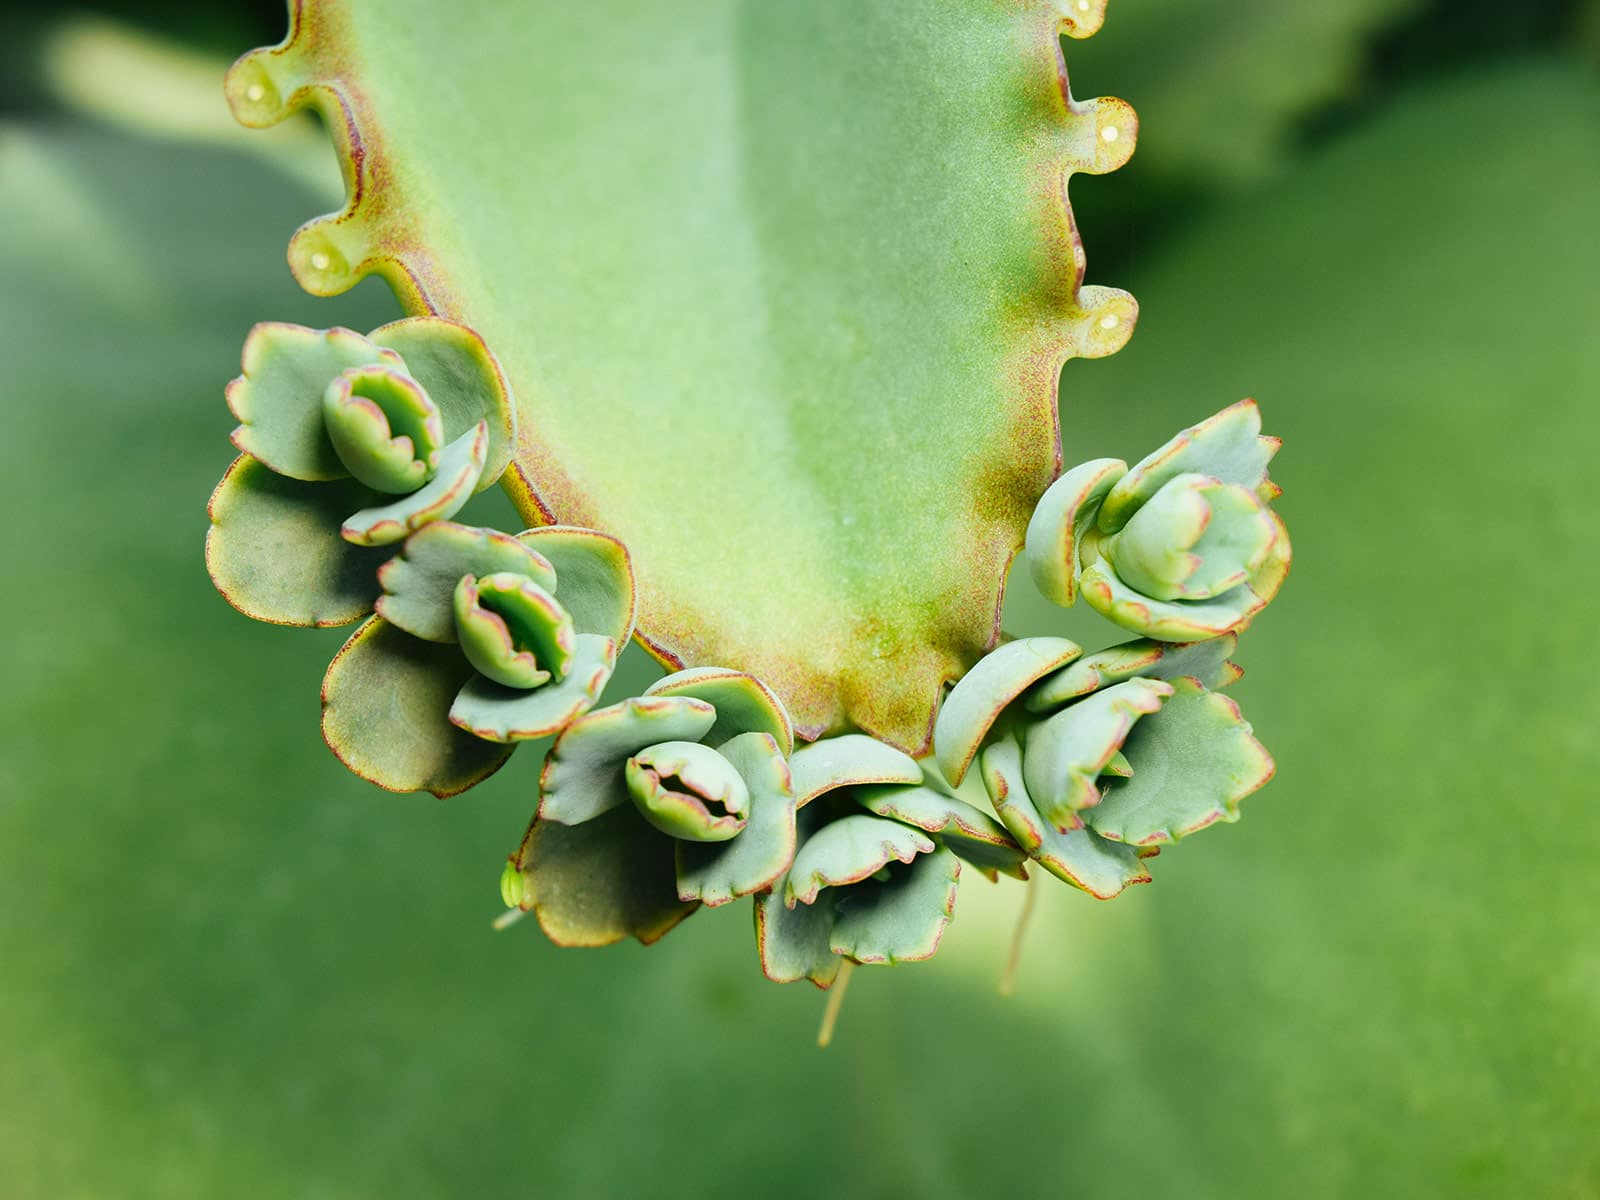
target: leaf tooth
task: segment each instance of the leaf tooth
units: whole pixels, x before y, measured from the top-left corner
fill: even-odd
[[[1060,147],[1056,150],[1064,178],[1079,173],[1098,175],[1112,172],[1125,165],[1134,152],[1139,128],[1139,120],[1133,106],[1116,97],[1099,97],[1081,101],[1067,96],[1067,119],[1057,132]]]
[[[235,62],[224,77],[225,96],[236,120],[247,127],[262,128],[277,124],[309,103],[309,90],[312,82],[306,61],[293,30],[290,35],[280,46],[259,48],[244,55]]]
[[[1079,289],[1076,304],[1065,314],[1067,327],[1065,334],[1071,357],[1098,358],[1114,354],[1125,346],[1132,334],[1139,315],[1139,305],[1132,295],[1120,289],[1099,285],[1088,285]]]
[[[328,296],[341,294],[378,267],[368,224],[357,209],[348,208],[340,213],[315,218],[302,226],[291,239],[288,252],[290,268],[299,284],[313,295]]]
[[[333,143],[344,178],[347,202],[341,211],[309,221],[291,240],[289,255],[294,278],[312,295],[339,295],[370,274],[381,275],[408,309],[439,311],[444,302],[442,281],[418,255],[407,262],[383,235],[383,204],[373,180],[379,149],[374,126],[360,93],[347,77],[348,67],[337,47],[350,44],[349,15],[344,5],[294,3],[289,34],[280,45],[253,50],[234,63],[225,80],[225,92],[235,118],[248,127],[269,126],[308,106],[316,110]]]
[[[1107,0],[1053,0],[1059,12],[1059,34],[1075,39],[1084,39],[1094,35],[1103,25]]]

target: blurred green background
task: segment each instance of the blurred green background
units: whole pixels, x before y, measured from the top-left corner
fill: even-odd
[[[1585,462],[1600,436],[1600,4],[1528,2],[1115,0],[1104,33],[1067,49],[1078,95],[1123,94],[1143,117],[1139,153],[1123,173],[1074,185],[1093,280],[1131,288],[1144,306],[1139,332],[1119,357],[1067,367],[1063,404],[1067,456],[1140,455],[1179,427],[1250,393],[1287,444],[1275,467],[1298,552],[1290,585],[1245,641],[1238,697],[1281,766],[1245,819],[1161,856],[1155,883],[1106,906],[1063,888],[1044,888],[1015,998],[995,994],[1019,889],[970,879],[940,958],[922,967],[859,973],[833,1047],[814,1048],[820,994],[760,979],[744,907],[691,920],[658,949],[557,952],[528,924],[493,935],[497,873],[534,803],[535,753],[453,802],[383,794],[348,775],[319,743],[316,681],[341,636],[254,626],[214,595],[200,561],[205,498],[230,457],[222,392],[249,324],[266,317],[369,328],[396,311],[376,282],[332,302],[301,295],[283,265],[288,234],[339,194],[332,158],[310,125],[249,135],[231,128],[216,81],[228,55],[282,34],[279,6],[166,3],[9,16],[0,62],[0,358],[7,436],[0,438],[0,496],[7,522],[0,782],[0,1197],[808,1196],[1600,1197],[1600,692],[1591,632],[1600,593],[1600,511]],[[1023,585],[1010,601],[1015,632],[1061,629]],[[1068,631],[1110,640],[1076,614]]]

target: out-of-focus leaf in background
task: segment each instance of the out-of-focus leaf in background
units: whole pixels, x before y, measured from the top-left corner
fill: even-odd
[[[38,37],[37,50],[30,64],[54,100],[64,107],[136,134],[181,141],[191,145],[218,145],[258,155],[311,190],[321,205],[337,208],[343,196],[334,148],[308,113],[289,118],[265,137],[238,124],[221,98],[218,81],[227,59],[153,34],[135,25],[83,13],[54,23]]]
[[[1423,0],[1319,0],[1313,3],[1254,0],[1219,5],[1212,0],[1127,0],[1110,8],[1104,33],[1080,51],[1069,43],[1069,67],[1081,57],[1084,82],[1078,95],[1113,94],[1129,99],[1146,119],[1140,131],[1138,158],[1151,177],[1185,177],[1204,184],[1231,183],[1261,175],[1280,160],[1294,134],[1294,123],[1319,103],[1356,87],[1360,79],[1367,36],[1422,7]]]
[[[10,514],[0,624],[6,631],[0,766],[0,1164],[7,1198],[534,1194],[577,1198],[659,1193],[663,1179],[705,1195],[1132,1196],[1592,1196],[1600,1177],[1600,940],[1596,940],[1600,692],[1583,632],[1600,580],[1600,539],[1583,459],[1598,429],[1600,122],[1592,79],[1546,59],[1396,97],[1391,112],[1340,132],[1276,183],[1196,221],[1131,280],[1144,308],[1139,334],[1119,358],[1069,369],[1066,455],[1135,454],[1245,393],[1262,399],[1297,549],[1286,591],[1244,640],[1236,695],[1280,761],[1279,780],[1245,804],[1245,820],[1162,854],[1154,883],[1108,905],[1045,887],[1015,999],[993,994],[1018,887],[967,879],[944,951],[924,967],[859,971],[833,1048],[812,1047],[819,993],[759,979],[745,905],[696,916],[657,947],[562,953],[525,925],[491,935],[499,868],[532,808],[538,755],[528,750],[483,788],[448,802],[383,794],[346,774],[318,741],[316,683],[340,636],[253,626],[213,594],[200,561],[205,496],[230,457],[221,392],[249,324],[263,317],[368,328],[394,314],[375,284],[334,302],[301,296],[282,265],[284,240],[316,201],[256,156],[39,121],[0,129],[0,349],[10,434],[0,441],[0,502]],[[1060,628],[1019,579],[1010,622],[1019,633]]]
[[[1138,151],[1114,181],[1076,180],[1072,198],[1095,277],[1120,279],[1125,268],[1165,248],[1166,238],[1222,199],[1277,176],[1303,149],[1347,124],[1359,123],[1391,106],[1418,80],[1476,70],[1552,45],[1600,47],[1595,0],[1337,0],[1300,3],[1258,0],[1223,5],[1201,0],[1113,0],[1104,30],[1092,40],[1064,44],[1076,95],[1116,95],[1131,102],[1141,117]]]

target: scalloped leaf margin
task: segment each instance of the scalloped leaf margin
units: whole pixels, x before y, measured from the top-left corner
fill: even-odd
[[[1012,172],[1003,181],[1016,238],[1003,255],[974,254],[1004,278],[974,278],[966,304],[938,326],[946,341],[957,316],[976,317],[973,347],[992,340],[992,356],[973,370],[988,390],[931,422],[974,445],[939,449],[894,480],[912,480],[913,491],[887,520],[881,510],[856,525],[853,510],[871,507],[867,486],[841,471],[807,497],[803,470],[769,488],[747,487],[744,507],[708,497],[707,510],[742,514],[741,534],[714,565],[682,552],[668,521],[694,529],[697,522],[653,511],[584,440],[616,433],[603,419],[580,431],[536,370],[538,323],[499,327],[498,305],[474,312],[474,287],[459,276],[475,258],[454,236],[430,236],[417,215],[450,172],[424,171],[388,152],[372,92],[383,90],[362,72],[362,10],[327,0],[295,0],[285,42],[243,56],[227,76],[228,100],[244,125],[266,126],[309,104],[321,112],[340,152],[348,191],[344,210],[305,224],[290,244],[295,277],[314,294],[337,294],[370,273],[385,277],[410,311],[442,314],[483,331],[501,355],[527,414],[507,489],[529,521],[561,521],[607,529],[630,544],[647,599],[637,636],[669,668],[728,661],[768,681],[787,701],[803,738],[855,726],[913,754],[926,751],[940,692],[996,643],[1005,578],[1035,501],[1061,467],[1056,388],[1066,359],[1114,353],[1131,333],[1138,307],[1126,292],[1083,285],[1085,257],[1066,193],[1072,174],[1114,171],[1133,153],[1138,119],[1119,99],[1074,100],[1059,39],[1089,36],[1103,23],[1105,0],[978,0],[970,12],[800,9],[744,14],[743,26],[781,20],[802,25],[796,36],[841,34],[830,22],[849,20],[854,43],[903,36],[910,22],[971,36],[995,104],[1005,109],[989,152]],[[823,341],[846,361],[818,358],[818,375],[833,378],[875,331],[851,330],[845,313]],[[644,429],[631,468],[673,467],[673,451]],[[927,81],[929,120],[962,121],[960,104]],[[793,572],[771,568],[770,539],[775,528],[789,528]],[[775,462],[781,475],[795,448],[779,446],[748,477],[756,484]],[[918,361],[918,345],[899,345],[892,327],[886,357],[901,365]],[[885,553],[908,544],[949,546],[940,557]],[[834,407],[842,425],[865,419],[847,404]],[[837,433],[843,447],[863,445],[859,428]],[[899,181],[913,176],[911,132]],[[978,418],[994,398],[1004,402],[999,418]],[[934,80],[936,64],[921,64],[913,80]],[[620,28],[625,6],[602,19]],[[822,585],[798,589],[793,582],[815,576]],[[974,169],[972,188],[992,185]],[[980,427],[960,428],[964,413]]]

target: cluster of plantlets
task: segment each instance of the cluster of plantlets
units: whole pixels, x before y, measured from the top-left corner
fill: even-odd
[[[1247,400],[1186,431],[1136,465],[1101,459],[1067,471],[1041,498],[1027,532],[1026,564],[1046,597],[1067,606],[1081,593],[1104,615],[1144,637],[1091,654],[1055,636],[1010,640],[979,660],[943,699],[923,758],[856,731],[797,745],[788,709],[773,689],[741,670],[701,667],[671,673],[637,697],[594,707],[634,626],[635,579],[626,547],[602,531],[553,525],[511,534],[451,521],[473,488],[493,483],[515,435],[515,412],[494,356],[472,330],[438,318],[415,318],[363,335],[262,324],[246,340],[243,374],[227,388],[240,454],[213,495],[206,557],[214,582],[235,608],[259,620],[310,627],[366,619],[330,664],[322,690],[324,738],[349,769],[389,790],[458,794],[501,767],[519,742],[555,735],[538,782],[536,816],[502,875],[502,898],[561,945],[602,946],[630,935],[652,943],[696,910],[752,897],[761,966],[770,979],[832,985],[847,964],[918,961],[932,956],[953,913],[962,866],[1027,880],[1029,862],[1102,900],[1150,877],[1144,862],[1164,845],[1237,814],[1239,801],[1271,777],[1272,761],[1221,689],[1240,675],[1229,659],[1240,631],[1279,589],[1290,555],[1266,466],[1278,443],[1260,435],[1257,407]]]
[[[501,876],[508,917],[530,913],[557,944],[655,941],[696,910],[750,897],[763,971],[841,991],[853,965],[928,959],[952,917],[962,868],[1028,880],[1032,864],[1101,899],[1143,880],[1159,847],[1224,819],[1272,774],[1272,762],[1227,698],[1237,635],[1280,588],[1290,560],[1254,403],[1229,407],[1134,465],[1100,459],[1061,473],[1057,386],[1064,361],[1119,350],[1138,316],[1131,295],[1084,281],[1085,258],[1065,192],[1073,175],[1117,170],[1133,151],[1139,122],[1124,101],[1071,95],[1061,43],[1099,29],[1105,0],[747,10],[731,39],[724,6],[626,3],[605,20],[688,58],[658,63],[671,95],[650,89],[579,9],[555,8],[511,23],[462,23],[421,0],[369,7],[297,0],[288,37],[237,62],[226,90],[245,124],[268,125],[309,104],[322,112],[347,169],[345,210],[307,223],[290,245],[290,266],[309,291],[332,295],[377,272],[421,318],[359,335],[258,326],[230,395],[242,454],[213,499],[209,559],[217,586],[248,615],[293,624],[341,624],[372,613],[330,666],[323,690],[325,739],[347,766],[386,788],[456,794],[498,769],[519,741],[552,735],[530,828]],[[1138,639],[1089,654],[1062,638],[1003,639],[997,616],[1024,526],[1026,565],[1045,597],[1065,607],[1081,596]],[[531,530],[511,535],[452,522],[468,494],[501,477]],[[673,671],[640,696],[595,707],[630,635]],[[433,86],[419,92],[408,45],[437,36]],[[735,147],[662,156],[661,146],[700,146],[734,114]]]

